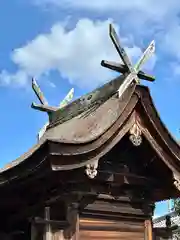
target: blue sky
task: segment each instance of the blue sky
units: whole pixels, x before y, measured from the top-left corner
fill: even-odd
[[[1,1],[0,16],[0,30],[1,34],[0,49],[0,77],[1,129],[0,147],[1,151],[1,166],[17,157],[30,148],[36,141],[36,134],[47,119],[46,115],[31,109],[31,102],[37,100],[31,89],[31,77],[33,76],[37,78],[50,104],[57,105],[71,87],[75,87],[75,98],[83,94],[111,79],[115,75],[110,71],[103,69],[100,65],[101,59],[112,60],[118,60],[118,57],[108,37],[108,23],[112,21],[134,63],[152,39],[156,39],[156,54],[144,68],[156,76],[156,82],[149,85],[156,106],[163,120],[173,135],[179,140],[180,116],[179,96],[180,88],[180,32],[179,15],[180,5],[177,0],[172,1],[167,0],[165,5],[162,0],[157,1],[153,0],[126,1],[108,0],[91,1],[75,0],[16,0]],[[156,215],[160,215],[167,207],[167,203],[158,204]]]

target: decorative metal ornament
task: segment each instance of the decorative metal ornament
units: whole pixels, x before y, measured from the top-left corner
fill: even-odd
[[[180,191],[180,178],[174,173],[173,172],[174,183],[175,187]]]
[[[140,146],[142,142],[142,134],[141,130],[136,122],[132,127],[129,132],[130,134],[129,138],[133,145],[136,146]]]
[[[96,160],[86,165],[86,167],[85,172],[87,176],[91,179],[94,179],[97,175],[98,171],[97,173],[98,164],[98,160]]]

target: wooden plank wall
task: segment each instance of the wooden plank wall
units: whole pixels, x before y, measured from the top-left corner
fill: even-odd
[[[145,236],[145,220],[150,218],[151,213],[152,209],[150,204],[136,201],[126,197],[124,197],[121,199],[113,199],[106,197],[106,199],[104,195],[97,198],[85,198],[81,202],[80,207],[77,209],[70,206],[67,210],[67,221],[70,225],[61,231],[58,225],[51,228],[52,232],[51,240],[114,240],[118,239],[121,240],[153,240]]]
[[[119,221],[106,220],[98,219],[93,219],[81,218],[80,221],[80,225],[79,240],[93,240],[91,239],[98,240],[114,240],[118,239],[125,240],[130,240],[134,239],[139,240],[144,240],[144,222],[133,222],[127,221],[129,222]]]

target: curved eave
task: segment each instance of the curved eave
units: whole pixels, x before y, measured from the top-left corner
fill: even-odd
[[[25,173],[27,169],[28,173],[34,170],[28,167],[28,163],[34,161],[36,155],[39,152],[41,156],[37,162],[37,164],[43,159],[51,154],[51,150],[53,151],[53,146],[52,148],[53,143],[58,143],[62,145],[63,149],[69,146],[67,143],[74,144],[75,149],[78,149],[77,145],[80,146],[83,141],[76,141],[71,137],[69,142],[65,139],[60,138],[60,132],[56,129],[61,125],[64,129],[66,122],[69,123],[68,119],[64,124],[59,124],[58,127],[55,123],[52,127],[52,123],[45,135],[41,138],[39,142],[35,145],[28,151],[15,160],[7,164],[2,168],[0,170],[0,185],[9,180],[7,179],[16,179],[18,174],[12,174],[20,169],[23,169]],[[87,143],[91,142],[95,140],[107,130],[117,119],[121,114],[124,109],[128,103],[134,91],[135,87],[134,85],[128,89],[120,101],[117,99],[116,95],[117,89],[119,85],[122,81],[121,77],[115,79],[109,83],[87,95],[86,97],[88,100],[88,96],[91,95],[94,102],[99,104],[98,108],[101,109],[103,104],[110,100],[111,101],[110,108],[116,101],[116,111],[117,113],[114,119],[110,121],[106,124],[106,127],[102,128],[98,135],[94,135],[92,139],[88,134],[87,139]],[[87,117],[84,117],[82,118],[84,123],[90,121],[88,117],[92,115],[90,114],[87,115],[86,108],[86,101],[83,106],[84,111],[83,114],[85,113]],[[80,115],[75,114],[76,116],[72,117],[70,121],[72,126],[74,123],[74,119]],[[81,102],[79,99],[77,105],[78,109],[80,104],[81,106]],[[29,164],[37,168],[36,164]],[[108,96],[106,96],[106,91],[108,88]],[[70,109],[72,109],[73,104],[70,104]],[[96,116],[96,120],[98,123],[99,118]],[[111,99],[112,95],[115,96],[113,100]],[[105,114],[107,109],[103,110]],[[4,178],[4,175],[9,177]],[[52,144],[50,149],[50,144]],[[88,119],[86,122],[86,118]],[[23,175],[23,173],[20,174]]]
[[[11,162],[6,164],[3,168],[0,169],[0,174],[13,168],[24,162],[25,160],[31,158],[33,154],[37,151],[45,144],[46,140],[42,140],[44,141],[41,141],[37,144],[36,144],[30,149],[19,157]]]
[[[180,175],[180,148],[177,142],[173,138],[161,120],[157,112],[147,87],[137,86],[135,90],[133,85],[132,87],[128,89],[121,99],[117,99],[116,95],[111,96],[110,101],[112,101],[111,105],[116,104],[116,110],[117,112],[116,117],[109,126],[103,127],[99,133],[92,138],[86,138],[86,141],[82,142],[71,141],[70,143],[57,138],[51,138],[51,135],[47,135],[36,145],[32,149],[10,164],[1,170],[0,176],[1,184],[3,184],[4,175],[6,180],[6,181],[16,179],[17,175],[16,172],[19,171],[19,176],[23,176],[23,174],[31,172],[43,161],[48,157],[50,157],[53,170],[66,170],[78,168],[85,166],[87,163],[100,158],[113,148],[122,138],[126,134],[136,121],[137,121],[144,135],[156,152],[169,168],[176,174]],[[104,115],[100,118],[106,118],[108,113],[104,111]]]
[[[0,170],[0,187],[1,187],[7,184],[11,184],[13,182],[23,178],[24,179],[31,175],[37,174],[35,173],[39,171],[39,169],[47,163],[47,159],[49,155],[49,141],[48,140],[40,142],[32,147],[29,151],[25,153],[15,160],[10,163],[5,165],[5,167]],[[50,168],[50,163],[49,165],[49,170]]]
[[[180,146],[171,135],[168,130],[164,124],[161,120],[159,115],[155,107],[149,92],[149,88],[142,86],[138,86],[126,104],[126,106],[117,119],[116,122],[111,125],[111,127],[96,139],[94,141],[84,144],[75,145],[71,144],[67,144],[63,147],[62,143],[54,142],[51,146],[51,154],[54,156],[62,156],[67,158],[62,163],[59,157],[59,160],[52,161],[52,166],[53,170],[67,170],[81,167],[96,159],[98,159],[104,155],[114,147],[122,138],[128,132],[135,122],[138,122],[140,128],[143,134],[159,157],[164,161],[168,168],[172,170],[172,172],[180,176]]]
[[[149,121],[149,126],[146,126],[147,130],[144,127],[143,130],[144,134],[151,144],[154,146],[156,145],[157,149],[156,150],[160,156],[161,156],[164,151],[166,152],[166,156],[163,157],[166,158],[166,163],[169,167],[173,167],[173,171],[179,175],[180,175],[180,146],[173,136],[171,134],[161,119],[156,109],[152,99],[148,88],[142,87],[136,90],[136,91],[140,98],[140,101],[142,105],[145,112],[145,116],[148,117]]]

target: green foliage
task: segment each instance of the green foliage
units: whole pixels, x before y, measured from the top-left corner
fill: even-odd
[[[173,206],[174,204],[173,209],[180,217],[180,198],[178,198],[174,200],[174,203]]]
[[[173,203],[173,209],[180,217],[180,198],[178,198],[174,200]],[[180,232],[176,232],[173,237],[173,239],[178,240],[180,240]]]

